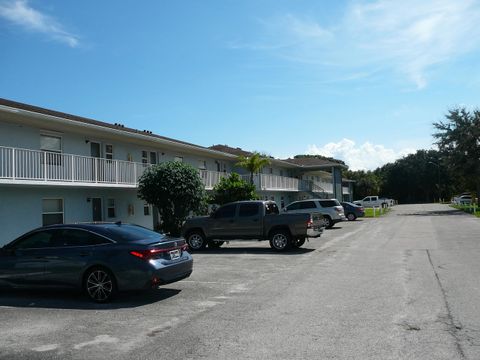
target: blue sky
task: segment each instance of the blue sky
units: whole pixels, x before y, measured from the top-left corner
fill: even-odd
[[[104,1],[0,0],[0,97],[110,122],[116,122],[205,146],[220,144],[260,151],[282,158],[303,153],[317,153],[342,159],[353,169],[371,169],[421,148],[431,148],[432,142],[433,122],[441,120],[448,109],[457,106],[478,107],[480,88],[480,2],[467,0],[339,1],[266,0],[170,1]]]

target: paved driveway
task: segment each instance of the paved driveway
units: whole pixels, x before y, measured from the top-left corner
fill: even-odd
[[[286,254],[273,253],[266,242],[231,243],[216,251],[195,254],[194,274],[188,279],[148,294],[124,294],[115,303],[108,305],[94,305],[70,292],[0,291],[0,359],[58,359],[73,358],[160,359],[393,359],[480,359],[480,220],[442,205],[397,206],[387,217],[338,224],[320,239],[311,241],[302,249]]]

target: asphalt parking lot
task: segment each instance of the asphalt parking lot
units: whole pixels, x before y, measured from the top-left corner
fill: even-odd
[[[310,240],[302,249],[280,254],[272,251],[267,242],[231,242],[216,250],[194,254],[194,272],[190,278],[164,287],[156,292],[121,294],[114,303],[103,305],[94,304],[74,292],[52,291],[0,290],[0,359],[103,359],[109,357],[119,359],[156,359],[161,358],[186,359],[305,359],[480,359],[480,309],[478,305],[480,266],[478,261],[480,220],[439,205],[397,206],[387,217],[339,223],[319,239]]]

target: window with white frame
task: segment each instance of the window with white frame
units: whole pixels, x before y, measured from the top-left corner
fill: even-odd
[[[113,159],[113,145],[111,144],[106,144],[105,147],[105,158],[111,160]]]
[[[116,217],[115,199],[109,198],[111,199],[107,199],[107,215],[109,218],[113,218]]]
[[[175,156],[174,159],[174,161],[179,162],[183,162],[183,157],[179,156]]]
[[[206,163],[207,162],[203,160],[199,160],[198,164],[198,168],[201,170],[206,170],[207,168]]]
[[[59,136],[52,135],[48,134],[41,134],[40,137],[40,149],[45,151],[61,153],[62,151],[62,138]]]
[[[40,134],[40,149],[46,152],[41,159],[42,164],[45,163],[49,165],[55,165],[60,166],[62,163],[62,154],[61,156],[62,148],[62,137],[49,134]]]
[[[64,208],[63,199],[59,198],[54,198],[50,199],[42,199],[42,222],[43,226],[51,225],[56,224],[63,224],[64,220]]]

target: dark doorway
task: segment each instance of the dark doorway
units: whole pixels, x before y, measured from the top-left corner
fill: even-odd
[[[91,143],[91,156],[94,157],[99,158],[101,155],[101,150],[100,143],[92,142]]]
[[[95,221],[101,221],[103,220],[102,213],[102,203],[101,198],[92,198],[92,220]]]

